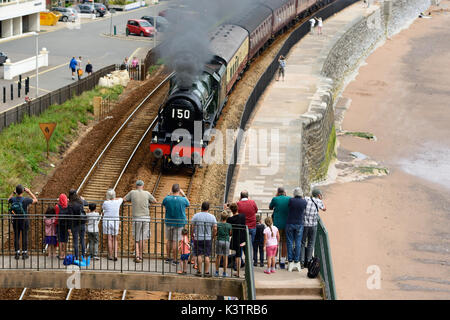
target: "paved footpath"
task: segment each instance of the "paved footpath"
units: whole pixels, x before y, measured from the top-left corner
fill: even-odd
[[[270,130],[279,130],[278,139],[274,136],[274,141],[278,140],[279,147],[271,147],[272,140],[268,139],[267,146],[263,151],[258,146],[258,152],[266,151],[271,161],[268,165],[260,164],[264,161],[258,161],[259,164],[251,164],[249,154],[254,146],[254,142],[247,139],[245,153],[242,163],[239,167],[236,178],[233,199],[238,199],[241,190],[248,190],[251,198],[256,201],[260,208],[267,208],[278,187],[283,185],[290,196],[293,189],[299,185],[300,179],[301,127],[300,116],[307,111],[311,101],[317,90],[318,83],[323,77],[320,73],[324,62],[335,39],[341,36],[344,30],[352,25],[352,21],[366,13],[367,9],[363,7],[361,3],[357,3],[338,14],[324,21],[323,35],[309,34],[293,47],[286,58],[286,75],[284,81],[273,79],[258,103],[246,129],[266,130],[270,138]]]
[[[237,200],[241,190],[248,189],[250,197],[257,202],[259,208],[267,208],[278,187],[283,186],[287,189],[288,195],[292,195],[292,189],[300,184],[300,155],[301,127],[300,116],[307,111],[310,103],[317,90],[318,82],[323,78],[320,74],[323,64],[333,43],[352,25],[354,20],[363,15],[374,8],[366,9],[359,2],[344,10],[340,13],[324,21],[323,35],[309,34],[293,47],[287,57],[286,74],[284,82],[273,80],[261,98],[249,122],[247,129],[260,130],[266,130],[270,135],[270,129],[279,129],[279,150],[270,150],[270,140],[263,150],[267,150],[276,164],[271,170],[269,165],[249,165],[249,150],[253,142],[246,141],[244,161],[237,173],[234,191],[233,200]],[[315,299],[320,298],[320,283],[318,279],[307,279],[305,268],[300,272],[289,273],[285,270],[279,270],[275,273],[268,275],[263,273],[261,268],[255,268],[256,295],[258,299]]]

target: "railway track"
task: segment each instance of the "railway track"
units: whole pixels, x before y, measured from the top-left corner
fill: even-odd
[[[38,288],[40,289],[32,288],[24,288],[18,300],[70,300],[71,295],[73,290],[71,289],[58,289],[56,288],[46,289]]]
[[[161,89],[165,86],[172,75],[171,74],[164,79],[153,91],[149,93],[124,122],[106,145],[83,180],[78,189],[78,193],[82,195],[87,199],[104,199],[106,191],[110,188],[115,189],[132,158],[146,136],[155,124],[159,107],[164,101],[165,95]]]

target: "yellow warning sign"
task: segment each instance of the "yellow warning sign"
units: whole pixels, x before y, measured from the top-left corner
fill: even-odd
[[[55,128],[57,124],[58,123],[40,123],[39,125],[47,141],[47,143],[50,139]]]

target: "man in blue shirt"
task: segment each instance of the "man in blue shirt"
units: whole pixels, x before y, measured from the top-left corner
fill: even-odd
[[[165,235],[167,240],[166,245],[166,250],[168,257],[165,261],[167,263],[173,263],[174,265],[178,264],[177,257],[177,242],[182,239],[181,232],[187,222],[185,210],[190,204],[184,192],[180,188],[179,184],[174,184],[172,187],[172,193],[165,197],[162,203],[165,208],[165,225],[166,231]],[[173,259],[171,259],[171,253],[173,253]]]
[[[301,243],[303,231],[303,218],[307,203],[303,198],[303,193],[301,187],[295,188],[293,193],[294,197],[290,199],[288,204],[289,210],[286,222],[286,232],[288,255],[288,260],[289,264],[288,271],[292,272],[296,267],[299,272],[301,270],[300,261],[300,257]]]

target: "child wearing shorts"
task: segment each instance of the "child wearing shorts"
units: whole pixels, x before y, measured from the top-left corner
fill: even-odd
[[[181,274],[187,274],[187,263],[189,259],[190,253],[190,247],[188,235],[188,229],[184,228],[181,233],[183,238],[179,241],[179,245],[178,249],[181,254],[181,269],[176,273]]]
[[[232,231],[232,225],[226,222],[229,216],[227,212],[222,212],[221,217],[221,222],[217,226],[217,230],[216,253],[216,267],[215,276],[217,277],[219,276],[220,264],[221,259],[223,259],[223,271],[222,276],[227,277],[226,269],[227,269],[229,251],[230,249],[230,238]]]
[[[271,217],[267,217],[265,220],[265,225],[267,226],[264,231],[264,247],[266,248],[267,262],[267,269],[263,272],[267,274],[275,273],[275,257],[277,252],[278,244],[280,240],[278,229],[276,226],[273,226],[273,222]]]

